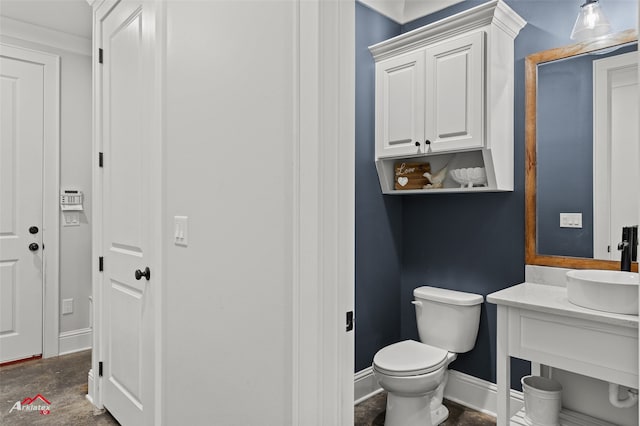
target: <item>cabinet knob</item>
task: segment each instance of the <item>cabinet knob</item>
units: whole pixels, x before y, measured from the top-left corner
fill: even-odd
[[[416,147],[419,147],[420,146],[420,142],[418,141],[416,141],[415,144]]]
[[[427,139],[425,142],[426,145],[430,145],[431,143],[431,141]]]

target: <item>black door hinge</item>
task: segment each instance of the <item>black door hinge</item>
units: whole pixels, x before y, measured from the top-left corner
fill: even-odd
[[[99,263],[98,268],[99,266],[99,271],[102,272],[104,267],[104,259],[101,255],[101,257],[99,257]]]
[[[99,152],[99,167],[103,167],[104,163],[104,157],[102,152]]]
[[[346,313],[346,331],[348,332],[353,330],[354,324],[354,318],[353,311],[350,311]]]
[[[98,376],[101,377],[103,376],[103,362],[99,362],[98,371]]]
[[[103,64],[103,50],[104,49],[100,48],[98,50],[98,62],[101,64]]]

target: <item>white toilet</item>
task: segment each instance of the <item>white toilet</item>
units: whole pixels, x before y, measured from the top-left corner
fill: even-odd
[[[378,351],[373,359],[373,372],[381,387],[388,392],[385,422],[385,426],[435,426],[445,421],[450,413],[442,403],[443,395],[447,380],[448,365],[456,358],[458,353],[468,352],[474,347],[478,331],[481,305],[484,299],[481,295],[425,286],[414,289],[413,295],[419,336],[421,341],[407,340],[390,345]]]

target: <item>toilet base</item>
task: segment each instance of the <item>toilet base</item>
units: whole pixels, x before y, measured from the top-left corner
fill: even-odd
[[[405,396],[388,393],[387,400],[385,420],[385,426],[437,426],[446,420],[449,415],[449,411],[444,405],[440,404],[434,409],[431,408],[435,391],[424,395],[416,396]]]

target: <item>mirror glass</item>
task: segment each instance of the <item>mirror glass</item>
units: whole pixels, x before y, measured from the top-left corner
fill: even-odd
[[[616,244],[621,241],[622,226],[637,225],[639,206],[637,185],[640,180],[638,119],[638,72],[637,41],[611,48],[589,51],[537,64],[536,113],[535,121],[536,147],[536,253],[541,255],[614,260],[621,260]]]
[[[527,96],[534,99],[533,107],[527,99],[527,228],[527,238],[535,238],[534,242],[528,241],[528,255],[559,257],[620,260],[617,244],[621,239],[622,227],[636,224],[640,206],[636,183],[640,180],[638,161],[638,77],[637,38],[634,31],[620,34],[606,46],[584,43],[534,54],[528,58],[527,85]]]

